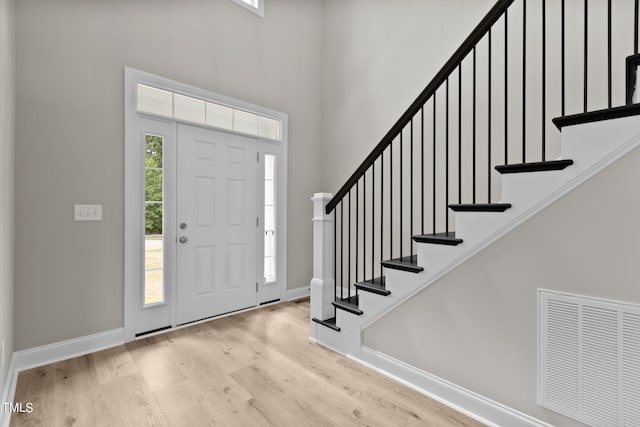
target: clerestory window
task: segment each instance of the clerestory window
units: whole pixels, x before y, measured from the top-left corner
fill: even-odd
[[[260,16],[260,17],[264,17],[264,0],[231,0],[235,3],[256,14]]]

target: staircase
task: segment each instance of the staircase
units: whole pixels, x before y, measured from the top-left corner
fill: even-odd
[[[607,37],[596,41],[585,24],[581,46],[568,46],[565,37],[565,0],[505,0],[497,2],[456,52],[337,193],[314,195],[314,278],[311,284],[311,340],[362,361],[362,331],[514,228],[626,154],[640,145],[640,105],[631,103],[635,86],[635,67],[638,63],[638,0],[626,16],[633,16],[633,50],[618,58],[613,55],[613,2],[607,1]],[[532,27],[537,28],[541,53],[538,85],[531,90],[531,58],[527,55]],[[547,3],[561,3],[560,40],[551,40]],[[567,51],[583,51],[581,76],[566,76]],[[602,100],[592,93],[589,74],[596,67],[604,68],[604,80],[596,83],[608,88]],[[561,58],[556,58],[560,72],[550,72],[548,48],[553,43],[561,44]],[[589,44],[604,45],[605,59],[588,58]],[[522,63],[516,73],[521,86],[513,90],[514,71],[508,64],[515,55]],[[613,93],[613,81],[626,75],[626,93]],[[569,79],[582,78],[582,90],[576,94],[567,89]],[[533,22],[527,12],[537,7],[543,21]],[[584,22],[588,24],[591,7],[584,1]],[[516,31],[520,36],[516,48],[508,40]],[[478,69],[484,69],[485,82],[480,82]],[[583,107],[569,115],[570,106]],[[548,87],[559,87],[559,93],[552,93]],[[619,98],[625,105],[612,107]],[[606,107],[590,109],[591,104]]]

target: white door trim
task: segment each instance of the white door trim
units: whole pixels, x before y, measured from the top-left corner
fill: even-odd
[[[279,232],[277,243],[278,260],[277,265],[277,274],[281,292],[281,301],[286,300],[287,278],[287,209],[288,115],[280,112],[225,96],[131,68],[124,68],[125,154],[125,178],[124,277],[124,342],[135,340],[136,315],[140,302],[139,291],[143,275],[143,264],[140,257],[140,236],[144,231],[144,224],[141,200],[142,200],[143,164],[136,153],[140,143],[136,130],[138,117],[147,117],[173,123],[182,123],[199,126],[197,124],[165,117],[136,113],[136,85],[140,83],[226,105],[236,108],[276,118],[281,121],[281,141],[277,142],[258,138],[258,150],[263,153],[263,147],[267,147],[270,152],[276,150],[281,168],[279,172],[277,189],[278,199],[277,212]],[[171,323],[175,328],[175,289],[170,289],[169,296],[172,309]]]

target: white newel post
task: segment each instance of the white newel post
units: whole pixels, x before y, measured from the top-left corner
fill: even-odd
[[[333,196],[331,193],[315,193],[311,199],[314,205],[313,212],[313,277],[310,284],[311,305],[310,310],[311,319],[315,318],[323,320],[333,317],[333,309],[332,302],[334,298],[334,289],[335,285],[334,270],[334,214],[326,214],[326,206]],[[314,322],[311,322],[312,338],[316,339]]]

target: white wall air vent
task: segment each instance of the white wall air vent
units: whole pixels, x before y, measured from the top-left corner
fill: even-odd
[[[640,426],[640,305],[611,301],[549,291],[539,290],[539,405],[593,426]]]

